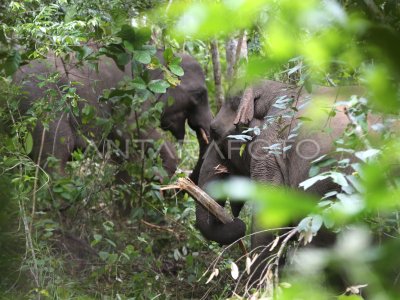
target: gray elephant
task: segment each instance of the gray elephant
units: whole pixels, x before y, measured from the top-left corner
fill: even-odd
[[[58,105],[53,105],[53,115],[48,126],[48,130],[44,131],[41,123],[37,124],[33,133],[34,144],[32,153],[35,161],[40,161],[42,165],[50,155],[59,159],[62,173],[66,163],[70,158],[72,151],[78,148],[85,149],[91,139],[100,149],[105,146],[103,139],[118,140],[123,152],[128,151],[126,141],[131,139],[130,125],[135,125],[138,116],[136,111],[131,112],[121,126],[114,126],[105,137],[104,129],[97,125],[95,119],[106,120],[118,112],[112,104],[97,101],[106,89],[116,88],[121,80],[126,77],[131,77],[129,64],[122,72],[111,58],[101,57],[98,63],[98,71],[86,64],[82,66],[77,63],[66,63],[59,58],[50,56],[43,60],[37,60],[21,67],[14,77],[14,82],[22,87],[22,96],[20,109],[23,116],[41,97],[46,97]],[[189,55],[179,54],[182,59],[181,65],[184,73],[178,86],[169,88],[166,93],[159,96],[159,101],[165,103],[161,116],[161,128],[169,131],[179,140],[183,140],[185,135],[185,124],[187,119],[189,125],[196,133],[198,139],[200,151],[200,157],[191,175],[192,180],[197,182],[203,156],[208,142],[209,128],[211,117],[203,71],[197,61]],[[74,108],[73,103],[63,102],[63,88],[71,82],[77,82],[76,89],[76,94],[94,109],[94,118],[90,121],[84,120],[83,114],[86,104],[79,102],[79,114],[70,113]],[[177,164],[177,156],[173,145],[167,141],[162,144],[160,152],[164,168],[170,176],[175,172]],[[155,127],[140,132],[134,138],[159,140],[162,136]],[[54,72],[58,72],[59,76],[54,82],[43,87],[39,84],[43,78],[51,76]],[[149,79],[159,79],[163,77],[161,71],[149,71]],[[142,111],[152,104],[148,101],[143,104]],[[157,55],[161,62],[163,61],[162,52],[158,50]],[[166,104],[171,96],[175,101],[171,104]],[[45,94],[48,88],[52,89],[50,96]]]
[[[362,89],[356,87],[336,88],[319,87],[314,89],[312,95],[308,94],[305,89],[274,81],[262,81],[262,82],[239,93],[229,99],[223,106],[211,124],[211,135],[212,139],[200,172],[199,186],[206,190],[210,182],[224,179],[230,176],[244,176],[259,182],[275,185],[284,185],[295,189],[299,187],[299,183],[307,179],[311,165],[311,161],[320,156],[329,153],[333,148],[333,141],[342,134],[349,122],[348,117],[343,107],[336,107],[336,112],[332,115],[332,107],[335,101],[348,100],[352,94],[362,95]],[[245,235],[246,227],[242,221],[237,218],[243,205],[241,201],[230,201],[234,219],[231,223],[222,224],[205,209],[199,205],[196,208],[196,226],[206,238],[222,244],[230,244]],[[299,124],[301,117],[312,112],[307,109],[300,109],[310,101],[310,96],[314,97],[309,107],[314,108],[318,102],[331,109],[316,122],[305,122],[297,131],[293,131]],[[255,135],[251,141],[244,141],[226,138],[230,135],[240,135],[244,129],[240,127],[245,123],[249,128],[262,127],[267,121],[267,126],[259,135]],[[326,181],[321,184],[315,185],[307,191],[323,196],[328,191],[339,189],[337,185],[330,181]],[[271,237],[264,234],[256,234],[252,236],[252,249],[268,244]],[[274,153],[278,144],[289,149],[281,154]],[[261,278],[261,270],[253,272],[253,278]],[[227,199],[217,199],[220,205],[224,206]],[[282,103],[290,103],[289,107],[297,107],[297,109],[282,107]],[[252,232],[259,230],[254,219]],[[262,254],[254,265],[255,269],[262,260]],[[241,151],[243,143],[247,146]],[[266,150],[269,146],[271,151]]]

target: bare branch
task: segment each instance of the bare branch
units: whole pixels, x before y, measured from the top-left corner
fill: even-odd
[[[217,40],[213,39],[210,44],[210,48],[212,60],[213,67],[214,79],[216,91],[216,99],[217,109],[219,109],[222,105],[224,101],[224,94],[222,84],[221,68],[220,59]]]

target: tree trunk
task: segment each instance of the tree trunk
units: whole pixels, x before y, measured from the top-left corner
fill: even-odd
[[[224,102],[224,94],[222,84],[221,67],[217,39],[216,41],[215,39],[211,41],[210,46],[213,68],[215,86],[216,104],[218,111]]]
[[[246,35],[244,31],[240,34],[239,38],[231,38],[226,41],[226,50],[227,72],[227,78],[230,83],[233,79],[235,75],[238,62],[241,57],[246,58],[247,58],[247,46]]]

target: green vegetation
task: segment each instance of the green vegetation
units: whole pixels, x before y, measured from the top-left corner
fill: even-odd
[[[399,299],[399,246],[400,152],[399,133],[400,93],[400,3],[396,0],[319,0],[145,1],[133,1],[4,0],[0,7],[0,299],[9,299],[232,299],[325,299]],[[123,83],[117,89],[105,91],[99,100],[116,105],[118,113],[111,118],[95,120],[105,136],[116,124],[124,125],[127,110],[141,111],[143,102],[151,98],[152,107],[141,114],[133,130],[158,126],[163,106],[152,96],[178,84],[183,70],[173,53],[185,51],[194,56],[205,70],[211,105],[215,113],[220,105],[213,75],[214,68],[210,46],[216,40],[223,77],[223,90],[264,78],[295,84],[311,92],[315,86],[363,85],[366,91],[366,98],[351,98],[345,103],[349,108],[350,126],[335,143],[336,155],[317,158],[313,163],[309,178],[300,185],[306,190],[316,182],[330,177],[342,189],[319,200],[302,192],[273,188],[246,180],[228,182],[215,186],[214,195],[233,197],[244,194],[258,205],[260,217],[269,228],[285,227],[278,232],[273,249],[296,251],[298,244],[283,242],[287,236],[296,234],[301,244],[310,244],[316,235],[332,232],[338,237],[335,243],[322,249],[298,248],[298,259],[309,266],[305,269],[295,262],[285,268],[279,268],[279,279],[271,277],[271,286],[246,291],[246,260],[234,246],[223,248],[204,239],[195,227],[194,200],[183,192],[160,191],[160,186],[174,181],[185,174],[181,171],[168,180],[157,152],[151,149],[141,161],[121,166],[132,176],[131,182],[116,185],[114,178],[118,167],[109,163],[109,157],[118,150],[111,148],[101,155],[94,150],[74,152],[64,174],[43,170],[30,156],[33,145],[32,130],[39,119],[46,127],[61,110],[79,116],[88,122],[94,118],[90,106],[78,109],[85,101],[76,94],[76,82],[65,85],[61,94],[50,87],[25,117],[19,115],[18,99],[22,87],[12,84],[12,77],[19,67],[51,52],[67,61],[74,58],[78,64],[87,64],[96,69],[101,55],[111,57],[121,68],[132,61],[131,73],[135,79]],[[246,33],[248,58],[240,57],[234,63],[234,80],[225,75],[231,64],[224,55],[227,39],[241,37]],[[189,170],[196,162],[197,144],[195,133],[187,129],[186,138],[191,142],[180,148],[180,170]],[[337,293],[331,274],[346,274],[348,290]],[[160,69],[165,78],[148,82],[147,69]],[[368,127],[367,116],[371,114],[382,116],[383,121],[372,127]],[[58,81],[58,74],[38,79],[43,87]],[[156,48],[165,47],[164,56],[167,65],[160,64],[155,57]],[[358,158],[356,163],[346,159],[346,152]],[[285,228],[292,219],[299,220],[294,228]],[[127,207],[133,207],[127,217],[120,211]],[[47,165],[57,167],[56,159],[49,158]],[[306,122],[319,119],[317,113]]]

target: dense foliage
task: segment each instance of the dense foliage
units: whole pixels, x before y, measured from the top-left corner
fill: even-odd
[[[400,291],[397,281],[400,263],[398,256],[400,177],[399,113],[400,41],[400,4],[395,0],[335,0],[177,1],[127,1],[7,0],[0,3],[0,160],[0,297],[30,299],[102,299],[209,298],[274,297],[278,299],[364,299],[398,299]],[[291,219],[301,220],[296,227],[280,229],[272,247],[277,251],[274,262],[279,263],[280,251],[297,249],[299,243],[286,243],[285,237],[296,235],[301,244],[309,244],[319,233],[334,232],[337,237],[335,244],[323,249],[298,248],[297,259],[308,264],[307,270],[295,263],[279,271],[279,278],[270,278],[271,285],[256,290],[246,291],[245,272],[254,257],[241,257],[236,247],[221,248],[216,244],[205,241],[194,227],[194,200],[186,194],[160,190],[160,185],[169,183],[169,179],[155,180],[159,174],[165,175],[157,152],[150,149],[145,157],[136,163],[127,163],[120,167],[108,163],[114,149],[100,157],[96,151],[75,150],[64,174],[50,174],[29,158],[33,145],[32,129],[38,120],[47,125],[60,109],[92,119],[90,106],[80,111],[77,106],[85,101],[76,95],[76,82],[65,86],[61,97],[51,88],[27,116],[19,116],[18,98],[22,87],[12,84],[12,77],[19,67],[50,52],[66,60],[75,59],[96,68],[100,56],[109,56],[122,68],[131,60],[133,80],[125,82],[115,90],[105,92],[100,99],[118,106],[118,113],[110,119],[96,120],[106,133],[113,125],[124,124],[126,111],[140,111],[144,101],[152,99],[152,107],[141,115],[132,132],[158,125],[162,107],[153,96],[179,83],[182,70],[173,52],[187,51],[198,59],[206,73],[212,107],[216,107],[209,42],[219,40],[219,50],[223,54],[225,40],[247,31],[248,58],[237,61],[235,84],[223,75],[225,91],[233,85],[246,85],[260,78],[268,78],[295,84],[311,92],[315,86],[363,85],[367,91],[366,98],[351,98],[345,104],[349,109],[349,127],[335,143],[336,152],[314,160],[308,179],[299,186],[304,190],[328,177],[341,186],[341,190],[317,200],[304,193],[272,188],[246,180],[227,182],[215,187],[215,194],[231,197],[244,193],[256,203],[265,226],[272,228],[286,226]],[[193,168],[197,152],[195,141],[180,148],[180,170]],[[340,295],[329,288],[336,285],[327,271],[346,274],[349,288]],[[133,178],[131,182],[118,185],[112,180],[118,168],[125,168]],[[147,69],[161,69],[165,78],[148,82]],[[370,114],[380,115],[383,121],[369,128],[366,119]],[[304,122],[319,122],[324,116],[316,109]],[[155,58],[156,48],[164,47],[165,65]],[[43,87],[56,81],[58,74],[46,78],[39,78]],[[288,150],[281,145],[273,145],[278,156]],[[276,105],[289,109],[293,103],[278,100]],[[221,55],[222,73],[228,69],[228,61]],[[128,216],[121,214],[121,207],[133,207]],[[191,142],[195,139],[193,132],[186,130]],[[348,153],[357,158],[356,162],[346,159]],[[183,171],[177,173],[170,181],[184,175]],[[58,162],[48,159],[50,165]]]

